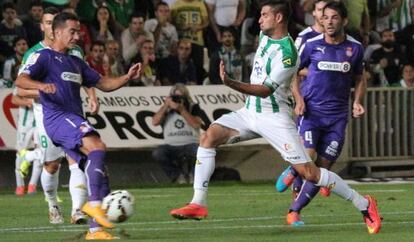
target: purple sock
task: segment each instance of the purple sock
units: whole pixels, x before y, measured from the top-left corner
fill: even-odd
[[[89,227],[90,229],[102,227],[102,226],[97,223],[95,219],[91,218],[89,218]]]
[[[291,205],[289,210],[292,211],[300,212],[316,195],[319,191],[320,187],[317,186],[313,183],[305,180],[300,192],[295,200]]]
[[[294,181],[293,186],[293,191],[297,192],[298,194],[301,190],[301,188],[303,184],[303,181],[301,177],[299,176],[297,176]]]
[[[103,178],[105,177],[105,168],[104,163],[105,155],[105,151],[100,150],[96,150],[89,153],[85,168],[85,173],[87,182],[88,192],[88,201],[101,201],[101,197],[100,193],[103,182]]]
[[[110,192],[109,183],[109,178],[107,173],[107,169],[105,169],[105,175],[102,179],[102,183],[100,191],[100,197],[102,201],[103,199],[103,198],[107,196]]]

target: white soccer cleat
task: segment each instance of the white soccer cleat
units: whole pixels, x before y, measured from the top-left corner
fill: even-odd
[[[53,206],[53,207],[49,209],[49,222],[52,224],[63,224],[64,222],[64,220],[61,209],[59,206]]]
[[[79,209],[77,209],[75,213],[71,216],[71,224],[86,224],[88,222],[88,218],[86,214],[84,213]]]

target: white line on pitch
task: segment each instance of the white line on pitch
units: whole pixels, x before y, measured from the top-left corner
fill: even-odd
[[[59,225],[55,226],[29,227],[0,228],[0,233],[5,233],[9,232],[12,233],[16,232],[39,231],[53,231],[57,229],[64,231],[84,231],[79,229],[86,227],[86,225]],[[198,222],[207,226],[208,224],[220,222],[250,221],[260,221],[276,219],[284,219],[286,216],[266,216],[262,217],[255,217],[219,219],[209,219]],[[170,221],[163,221],[141,222],[127,222],[122,224],[122,227],[131,226],[141,225],[172,224],[179,224],[194,223],[194,220],[174,220]],[[414,211],[405,211],[403,212],[382,212],[381,215],[399,215],[403,214],[405,215],[410,214],[414,214]],[[329,217],[338,216],[338,214],[326,214],[322,215],[304,215],[302,216],[308,218],[315,217]],[[350,214],[341,214],[342,217],[347,216],[356,216],[357,213]],[[311,226],[317,226],[316,224]],[[403,223],[402,221],[398,223]]]

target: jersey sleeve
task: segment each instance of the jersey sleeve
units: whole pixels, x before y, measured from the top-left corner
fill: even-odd
[[[82,81],[83,79],[82,85],[88,87],[94,87],[98,83],[101,78],[101,75],[93,69],[86,64],[86,62],[80,59],[78,59],[79,64],[80,63],[82,71]]]
[[[362,75],[363,73],[364,64],[363,63],[363,59],[364,51],[362,46],[359,46],[355,61],[355,67],[353,71],[354,74],[357,75]]]
[[[305,42],[300,48],[299,53],[300,61],[299,70],[303,69],[304,68],[309,66],[310,62],[310,57],[312,49],[311,45],[309,43]]]
[[[46,71],[48,68],[49,56],[49,52],[40,51],[39,52],[35,52],[30,55],[27,59],[25,64],[23,65],[21,69],[21,73],[23,73],[27,74],[34,80],[42,81],[46,75]]]

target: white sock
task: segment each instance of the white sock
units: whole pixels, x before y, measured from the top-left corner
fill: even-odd
[[[198,147],[197,154],[197,160],[195,165],[194,182],[194,194],[191,203],[194,203],[205,206],[207,205],[207,197],[208,185],[210,178],[214,171],[215,165],[215,158],[216,152],[215,148],[208,148]]]
[[[40,148],[37,148],[33,150],[32,151],[28,150],[25,155],[26,160],[30,162],[32,162],[36,160],[41,160],[43,158],[43,154]]]
[[[15,166],[15,172],[16,182],[16,186],[25,186],[24,179],[21,177],[19,172],[20,166],[21,161],[20,160],[18,155],[16,155]]]
[[[40,162],[40,160],[34,160],[32,170],[31,178],[29,182],[29,184],[32,184],[37,185],[43,169],[43,165]]]
[[[41,179],[42,187],[43,188],[46,199],[48,201],[49,207],[50,208],[58,205],[57,198],[58,179],[59,177],[59,169],[56,173],[52,174],[48,172],[44,167],[41,175]]]
[[[85,174],[83,172],[79,167],[77,163],[75,163],[69,166],[70,173],[69,188],[69,189],[72,200],[72,215],[77,211],[75,210],[80,210],[86,201],[87,197],[86,180]]]
[[[320,168],[321,173],[319,182],[315,185],[319,186],[326,187],[330,188],[332,192],[345,199],[352,201],[355,207],[361,211],[366,210],[368,206],[368,200],[362,196],[357,192],[349,187],[347,183],[335,173],[328,170],[324,168]]]

